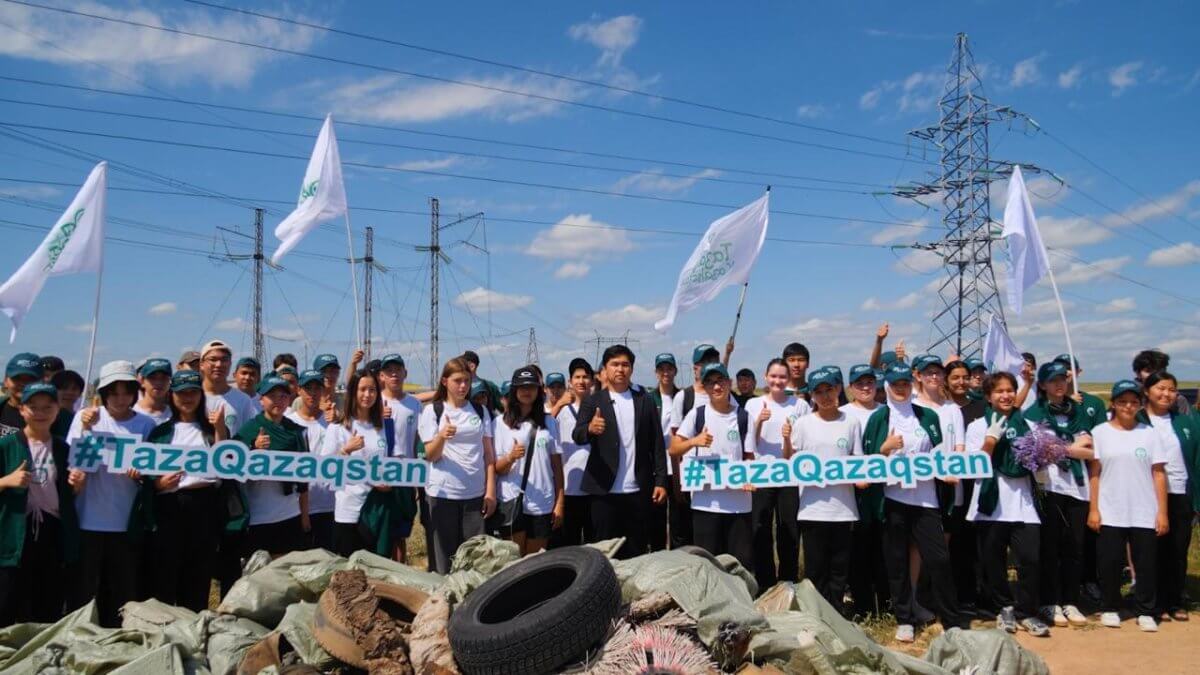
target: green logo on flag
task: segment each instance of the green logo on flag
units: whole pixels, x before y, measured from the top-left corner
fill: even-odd
[[[719,279],[730,271],[734,264],[730,251],[732,243],[724,242],[715,246],[703,255],[699,261],[691,268],[686,271],[684,285],[691,286]]]
[[[300,203],[314,196],[317,192],[319,181],[319,179],[311,182],[302,188],[299,199]]]
[[[85,208],[80,208],[75,213],[72,218],[58,226],[57,230],[50,242],[47,252],[48,259],[44,271],[50,272],[53,269],[62,253],[65,249],[78,225],[78,223],[85,211]]]

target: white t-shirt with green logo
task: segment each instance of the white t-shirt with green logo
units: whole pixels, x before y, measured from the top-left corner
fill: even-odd
[[[1101,466],[1098,505],[1102,526],[1125,528],[1154,528],[1158,505],[1152,474],[1152,465],[1167,463],[1167,454],[1154,428],[1140,423],[1132,430],[1119,429],[1110,422],[1095,427],[1092,431],[1096,458]]]
[[[317,416],[311,420],[306,420],[295,410],[290,409],[285,412],[285,417],[306,428],[306,439],[310,454],[322,454],[326,429],[328,425],[322,412],[318,412]],[[330,513],[334,511],[335,503],[334,491],[324,482],[309,483],[308,498],[308,514]]]
[[[1187,466],[1182,451],[1179,439],[1175,432],[1169,415],[1149,415],[1151,425],[1158,434],[1167,455],[1166,473],[1168,482],[1168,490],[1170,494],[1188,494],[1188,477]]]
[[[741,438],[737,422],[737,408],[730,398],[732,409],[727,414],[721,414],[706,405],[704,425],[713,437],[712,446],[695,448],[680,460],[686,462],[688,457],[709,458],[721,457],[730,462],[743,460],[744,454],[752,454],[755,448],[752,419],[747,426],[746,438]],[[706,512],[732,514],[751,513],[752,493],[741,489],[710,489],[691,492],[692,509]],[[696,428],[696,410],[702,406],[697,406],[684,417],[676,435],[689,440],[704,430]]]
[[[401,399],[391,398],[385,395],[382,403],[390,409],[395,428],[395,445],[390,456],[411,458],[415,458],[415,441],[417,434],[417,424],[421,411],[421,404],[412,395],[406,395]]]
[[[555,500],[555,483],[551,455],[561,455],[556,421],[546,414],[544,427],[538,430],[533,446],[529,447],[532,425],[526,420],[514,431],[504,421],[503,417],[494,418],[493,437],[497,460],[507,457],[516,443],[526,444],[525,456],[514,463],[507,474],[499,476],[499,499],[505,501],[516,499],[519,493],[526,461],[531,462],[523,506],[524,513],[531,515],[546,515],[552,512]]]
[[[484,407],[482,420],[470,403],[459,409],[446,401],[442,419],[435,419],[434,404],[425,406],[419,418],[418,431],[423,442],[428,445],[437,435],[447,419],[456,427],[456,435],[444,443],[442,455],[437,461],[431,462],[426,489],[428,495],[437,498],[463,500],[484,497],[486,476],[483,438],[492,436],[491,414]]]
[[[335,491],[334,519],[336,523],[353,524],[358,522],[361,510],[372,488],[368,484],[344,485]],[[359,420],[353,420],[352,428],[364,441],[363,447],[349,456],[366,460],[375,455],[386,455],[386,441],[383,431]],[[326,429],[321,455],[337,455],[349,441],[352,435],[351,430],[341,423],[329,425]]]
[[[581,483],[586,467],[590,453],[590,445],[586,444],[582,445],[576,444],[572,437],[573,432],[577,423],[578,405],[570,404],[561,409],[557,418],[558,437],[559,441],[558,445],[563,456],[564,486],[565,494],[569,496],[586,496],[581,487]]]
[[[796,454],[810,454],[825,459],[854,455],[862,455],[862,428],[857,419],[839,411],[838,418],[828,422],[816,414],[806,415],[798,419],[792,430],[792,444]],[[847,522],[859,520],[853,484],[823,486],[805,486],[799,488],[799,505],[797,520],[802,521],[835,522]]]
[[[973,522],[1013,522],[1040,525],[1040,518],[1036,506],[1032,478],[1028,476],[1015,478],[996,472],[996,477],[998,497],[996,506],[990,515],[979,511],[979,500],[981,491],[977,482],[965,520]],[[966,431],[966,452],[981,452],[986,439],[986,434],[989,424],[987,418],[978,418],[969,425]],[[1010,427],[1006,430],[1010,441],[1016,439],[1016,430]]]
[[[258,414],[250,398],[241,391],[231,387],[226,393],[218,395],[205,392],[206,413],[211,413],[223,404],[225,409],[225,421],[231,438],[236,434],[241,425],[250,421]]]
[[[750,432],[752,435],[757,420],[764,406],[769,407],[771,415],[762,425],[756,441],[755,458],[776,457],[783,458],[783,439],[782,430],[784,422],[790,420],[794,431],[797,420],[811,412],[811,407],[808,402],[789,395],[782,404],[776,402],[769,394],[750,399],[745,405],[750,424]]]

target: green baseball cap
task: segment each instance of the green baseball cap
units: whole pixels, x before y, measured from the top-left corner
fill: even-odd
[[[501,383],[499,388],[500,394],[506,397],[511,388],[511,381],[506,380]]]
[[[1141,386],[1136,381],[1126,379],[1115,382],[1111,391],[1111,400],[1115,400],[1119,395],[1129,392],[1134,392],[1141,396],[1142,392]]]
[[[1038,370],[1037,380],[1039,384],[1045,383],[1057,377],[1066,377],[1068,374],[1066,364],[1056,361],[1051,361],[1041,365]]]
[[[242,357],[236,362],[235,370],[248,366],[259,372],[262,370],[260,362],[256,358],[250,357]]]
[[[716,374],[726,379],[730,379],[729,373],[725,366],[718,362],[716,363],[709,363],[704,366],[701,372],[701,382],[706,382],[711,374]]]
[[[704,359],[715,357],[719,359],[720,355],[719,351],[713,345],[705,343],[695,347],[692,354],[692,360],[693,364],[701,363]]]
[[[1075,372],[1081,369],[1078,358],[1072,359],[1071,354],[1064,353],[1057,356],[1052,360],[1060,363],[1069,368],[1073,362]]]
[[[200,372],[189,370],[182,370],[172,374],[170,389],[173,392],[179,392],[187,390],[198,389],[202,388]]]
[[[980,359],[978,358],[967,358],[964,362],[970,372],[971,371],[981,369],[987,370],[986,364]]]
[[[669,364],[673,366],[677,366],[676,360],[673,354],[669,353],[661,353],[656,355],[654,363],[656,368],[660,365],[665,364]]]
[[[313,382],[324,384],[324,378],[321,372],[315,369],[310,369],[304,371],[298,375],[298,386],[303,387]]]
[[[275,369],[275,374],[279,375],[288,374],[295,376],[297,375],[297,370],[293,367],[287,364],[284,364]]]
[[[20,401],[22,404],[26,403],[34,396],[40,394],[45,394],[51,396],[54,401],[57,402],[57,388],[49,383],[36,382],[28,385],[22,391]]]
[[[18,353],[9,360],[6,367],[6,377],[23,376],[29,376],[40,380],[43,376],[44,370],[38,355],[31,353]]]
[[[489,394],[487,387],[482,380],[476,379],[471,386],[469,394],[469,398],[473,398],[481,394]]]
[[[545,380],[546,387],[553,386],[565,386],[566,382],[566,379],[563,373],[557,372],[552,372],[547,374]]]
[[[138,375],[144,378],[156,373],[165,373],[170,376],[172,373],[172,365],[167,359],[157,358],[152,358],[145,361],[138,370]]]
[[[849,383],[853,384],[864,377],[870,376],[873,377],[877,377],[876,371],[867,364],[859,364],[851,367],[849,371]]]
[[[273,373],[263,378],[257,389],[257,392],[261,397],[278,388],[283,388],[290,391],[290,385],[286,380]]]
[[[885,370],[885,379],[887,383],[892,384],[902,381],[906,381],[911,382],[913,378],[913,372],[911,368],[899,361],[888,366]]]
[[[895,363],[899,360],[897,355],[895,351],[886,351],[881,354],[881,364],[885,366]]]
[[[913,364],[913,369],[917,372],[922,372],[927,368],[934,365],[939,366],[943,366],[942,360],[938,356],[931,354],[925,354],[915,357]]]
[[[841,382],[841,378],[840,373],[829,367],[822,367],[810,373],[807,380],[808,389],[814,392],[821,384],[828,384],[832,386],[840,386]]]
[[[320,371],[328,367],[338,367],[340,370],[340,365],[336,356],[335,355],[326,353],[318,355],[314,360],[313,365],[313,369]]]
[[[380,369],[390,364],[396,364],[401,367],[405,367],[405,363],[403,357],[397,353],[390,353],[383,356],[380,360]]]

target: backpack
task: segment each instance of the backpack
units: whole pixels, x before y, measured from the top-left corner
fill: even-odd
[[[749,416],[745,408],[740,406],[735,408],[737,415],[737,422],[740,440],[743,444],[747,436],[749,424]],[[696,408],[695,427],[698,432],[704,429],[705,424],[706,404]],[[685,399],[685,405],[688,403]]]
[[[691,411],[695,405],[695,391],[693,387],[689,386],[683,391],[683,399],[681,419],[686,416]]]
[[[436,425],[440,427],[445,408],[445,402],[442,400],[437,400],[432,403],[435,416]],[[470,400],[470,404],[482,422],[484,418],[483,408],[478,404]]]

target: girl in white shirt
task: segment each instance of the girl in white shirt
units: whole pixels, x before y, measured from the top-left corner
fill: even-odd
[[[579,486],[585,470],[590,452],[590,445],[577,445],[571,437],[578,420],[579,402],[591,394],[594,383],[594,372],[588,361],[577,357],[569,364],[569,389],[564,398],[569,400],[563,404],[556,418],[564,475],[564,512],[562,526],[553,532],[551,546],[578,545],[592,541],[589,503],[590,499]]]
[[[880,522],[872,517],[862,518],[854,525],[849,584],[856,616],[863,617],[884,612],[890,599],[890,593],[884,564],[883,532]],[[841,406],[840,410],[848,416],[857,420],[864,431],[868,420],[881,404],[877,399],[877,392],[884,392],[882,374],[867,364],[858,364],[850,367],[848,374],[849,402]]]
[[[1137,419],[1142,403],[1140,385],[1130,379],[1114,383],[1111,397],[1113,413],[1111,420],[1092,429],[1095,457],[1089,464],[1090,486],[1090,507],[1087,519],[1088,527],[1097,532],[1097,565],[1103,597],[1102,625],[1120,628],[1121,584],[1127,546],[1137,577],[1132,602],[1139,629],[1148,632],[1158,631],[1154,615],[1157,580],[1156,557],[1158,545],[1157,538],[1167,534],[1169,529],[1167,498],[1168,490],[1167,470],[1168,456],[1157,431]]]
[[[485,532],[484,520],[494,512],[496,505],[495,457],[492,442],[491,415],[484,407],[476,408],[468,399],[472,377],[470,365],[463,358],[453,358],[445,364],[433,402],[423,409],[419,424],[419,434],[425,446],[425,459],[431,464],[426,489],[434,542],[433,556],[435,572],[449,574],[453,555],[465,540]]]
[[[558,433],[553,418],[546,414],[544,394],[534,370],[528,366],[515,370],[506,398],[505,413],[494,421],[493,443],[497,454],[495,469],[499,479],[502,504],[515,506],[514,500],[521,496],[521,512],[513,514],[507,513],[497,514],[504,519],[512,518],[511,524],[507,529],[512,541],[517,544],[522,556],[539,551],[545,547],[552,530],[561,526],[564,513],[563,471],[561,452],[557,440]]]
[[[387,455],[387,450],[383,427],[382,405],[376,378],[367,371],[356,371],[350,378],[341,422],[329,426],[326,431],[322,455],[353,455],[366,460],[375,455]],[[372,532],[359,518],[371,491],[388,492],[393,489],[388,486],[371,486],[356,484],[343,486],[335,491],[333,543],[335,552],[347,558],[360,548],[375,551],[375,543],[380,533]]]

